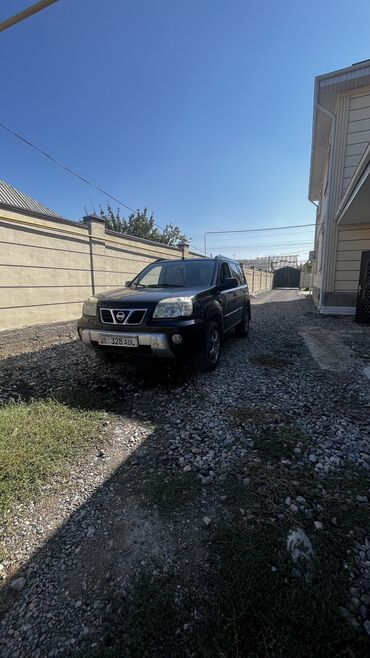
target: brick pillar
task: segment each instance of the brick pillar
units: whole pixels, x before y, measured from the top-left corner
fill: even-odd
[[[188,243],[185,241],[184,241],[180,243],[179,244],[178,246],[182,253],[182,259],[190,258],[189,257],[189,243]]]
[[[91,281],[92,294],[101,292],[107,289],[106,268],[105,243],[105,220],[95,215],[88,215],[83,218],[83,222],[87,225],[89,230]]]

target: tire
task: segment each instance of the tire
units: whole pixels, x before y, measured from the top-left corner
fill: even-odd
[[[246,307],[245,313],[244,313],[242,321],[236,326],[235,330],[238,337],[247,337],[249,333],[250,319],[250,311],[249,307]]]
[[[208,325],[205,340],[200,356],[200,367],[203,372],[212,372],[217,366],[220,358],[221,350],[222,333],[219,324],[212,320]]]

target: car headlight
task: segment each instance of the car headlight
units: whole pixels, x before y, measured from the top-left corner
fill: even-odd
[[[84,302],[82,311],[83,315],[92,316],[96,316],[97,302],[97,298],[95,297],[90,297]]]
[[[153,318],[173,318],[183,316],[188,316],[192,315],[193,311],[193,302],[191,297],[178,297],[174,298],[170,298],[164,299],[159,302],[156,307],[153,314]]]

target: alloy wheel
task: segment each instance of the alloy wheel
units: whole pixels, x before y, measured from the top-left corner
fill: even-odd
[[[219,357],[220,351],[220,343],[221,345],[220,337],[220,333],[217,327],[214,327],[210,334],[210,341],[209,356],[212,363],[213,364],[217,363]]]

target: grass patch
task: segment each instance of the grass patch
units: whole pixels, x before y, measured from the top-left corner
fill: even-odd
[[[39,487],[53,475],[60,473],[67,464],[98,440],[99,421],[106,416],[99,412],[73,409],[53,399],[8,404],[0,408],[0,514],[5,520],[15,503],[24,503],[36,493]]]
[[[309,580],[293,577],[292,572],[292,562],[286,547],[286,530],[272,525],[246,529],[241,521],[218,527],[213,539],[211,560],[214,582],[215,605],[208,619],[209,632],[212,627],[215,631],[206,655],[231,656],[256,656],[290,658],[296,656],[344,656],[349,647],[356,651],[355,656],[365,656],[368,649],[367,640],[358,636],[341,621],[338,610],[345,599],[345,583],[340,574],[340,562],[327,545],[324,550],[315,553]]]
[[[301,448],[308,444],[309,440],[305,433],[296,427],[290,426],[283,426],[271,429],[261,430],[254,441],[254,447],[262,458],[269,460],[292,459],[294,456],[294,449],[297,447]]]
[[[322,656],[329,658],[349,656],[364,657],[368,655],[369,641],[344,624],[339,614],[339,608],[345,598],[345,584],[337,557],[333,555],[328,542],[324,549],[316,552],[309,570],[310,578],[298,578],[292,574],[293,563],[286,547],[286,530],[275,526],[247,528],[243,522],[235,520],[215,527],[210,547],[208,576],[203,570],[189,581],[180,569],[153,577],[152,573],[142,573],[134,584],[127,598],[119,598],[116,593],[109,597],[109,610],[104,621],[100,644],[92,655],[102,658],[128,656],[135,658],[192,657],[288,658]]]
[[[289,361],[285,359],[280,356],[275,355],[261,354],[250,358],[251,362],[257,365],[262,366],[267,366],[275,368],[282,368],[288,365]]]

